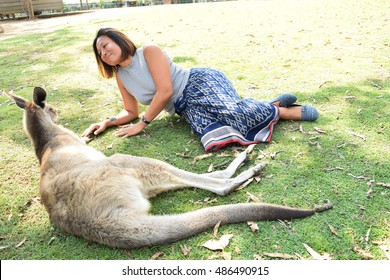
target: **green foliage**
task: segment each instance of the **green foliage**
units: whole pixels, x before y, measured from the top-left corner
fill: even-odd
[[[260,230],[252,232],[246,223],[220,227],[218,234],[234,234],[231,242],[225,249],[235,259],[253,259],[255,255],[268,259],[262,252],[286,254],[311,258],[302,243],[307,244],[321,254],[328,254],[334,259],[387,259],[379,244],[389,244],[390,234],[389,214],[390,150],[390,89],[388,51],[382,44],[388,44],[386,31],[380,29],[381,6],[356,1],[370,15],[355,13],[353,18],[339,16],[329,7],[322,9],[322,20],[314,10],[319,4],[295,10],[296,1],[289,1],[285,8],[275,7],[272,1],[253,2],[179,6],[171,7],[151,7],[132,11],[131,15],[113,15],[103,22],[127,32],[138,45],[152,41],[164,48],[174,61],[186,67],[207,66],[222,69],[232,80],[242,96],[265,100],[285,91],[296,93],[299,102],[316,105],[321,114],[319,120],[313,123],[288,122],[280,121],[276,126],[271,143],[257,145],[249,161],[240,170],[261,161],[270,162],[259,182],[254,181],[244,189],[223,197],[201,190],[187,189],[166,193],[152,199],[152,214],[180,213],[210,206],[248,201],[248,192],[263,202],[306,208],[329,201],[334,204],[334,209],[302,220],[258,222]],[[157,252],[163,252],[159,259],[197,259],[222,258],[221,253],[208,251],[202,244],[213,237],[213,229],[170,245],[130,250],[109,248],[69,235],[51,223],[39,199],[39,166],[30,143],[22,130],[22,111],[4,96],[0,96],[0,248],[0,259],[149,259]],[[49,94],[48,101],[60,111],[59,123],[79,134],[91,123],[115,114],[123,108],[114,80],[104,80],[98,76],[91,45],[95,33],[103,21],[97,18],[84,25],[71,25],[41,34],[26,34],[0,41],[0,87],[31,99],[33,86],[44,86]],[[227,164],[242,147],[230,146],[202,160],[195,161],[194,157],[205,154],[199,140],[180,117],[163,114],[140,135],[125,139],[115,137],[111,128],[88,144],[108,155],[122,153],[156,158],[192,172],[205,173],[210,165]],[[188,257],[183,254],[180,244],[190,248]],[[302,12],[311,20],[309,29],[303,19]],[[242,24],[238,26],[230,22],[233,16]],[[334,8],[340,13],[346,0]],[[349,25],[348,34],[339,27]],[[373,52],[371,42],[379,42]],[[358,27],[353,25],[355,21],[364,22]],[[320,29],[326,22],[327,30]]]

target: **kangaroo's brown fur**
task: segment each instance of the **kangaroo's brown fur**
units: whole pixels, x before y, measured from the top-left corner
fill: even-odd
[[[233,191],[250,178],[258,174],[266,165],[259,164],[232,178],[236,170],[247,157],[247,152],[241,153],[229,166],[226,170],[207,174],[196,174],[178,169],[164,162],[154,159],[118,154],[108,157],[83,143],[76,134],[54,123],[55,111],[51,106],[46,104],[46,91],[38,87],[34,89],[33,102],[10,93],[6,93],[24,110],[24,128],[31,139],[40,163],[40,188],[41,200],[53,222],[71,234],[96,242],[114,247],[127,248],[167,244],[196,234],[212,227],[219,222],[223,224],[243,222],[247,221],[301,218],[314,214],[315,210],[297,209],[263,203],[243,204],[236,204],[212,207],[177,215],[157,216],[149,215],[150,204],[148,198],[161,192],[187,186],[205,189],[220,195],[225,195]],[[332,205],[326,205],[322,210],[330,209]]]

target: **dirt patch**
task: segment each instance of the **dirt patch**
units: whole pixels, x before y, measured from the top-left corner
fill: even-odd
[[[72,13],[56,14],[55,16],[48,18],[39,18],[32,20],[25,19],[5,20],[0,22],[0,26],[3,28],[4,32],[0,34],[0,40],[11,38],[15,36],[29,34],[37,34],[56,30],[75,25],[89,23],[87,22],[95,19],[104,18],[104,12],[107,16],[107,9],[103,10],[95,10]],[[109,10],[110,15],[119,15],[122,13],[129,12],[126,8],[114,8]]]

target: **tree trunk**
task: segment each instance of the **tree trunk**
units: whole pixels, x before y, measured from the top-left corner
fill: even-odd
[[[27,6],[29,19],[31,20],[35,18],[33,5],[32,4],[32,0],[27,0]]]

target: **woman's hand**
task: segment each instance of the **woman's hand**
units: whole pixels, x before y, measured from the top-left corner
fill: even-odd
[[[107,125],[107,121],[101,121],[103,122],[91,124],[83,133],[81,136],[82,137],[86,137],[92,133],[94,133],[94,135],[97,135],[102,132],[108,127]]]
[[[131,124],[118,130],[114,133],[115,136],[122,137],[128,137],[136,135],[143,131],[143,130],[146,126],[147,125],[143,122],[141,121],[137,123],[133,125],[134,124]]]

